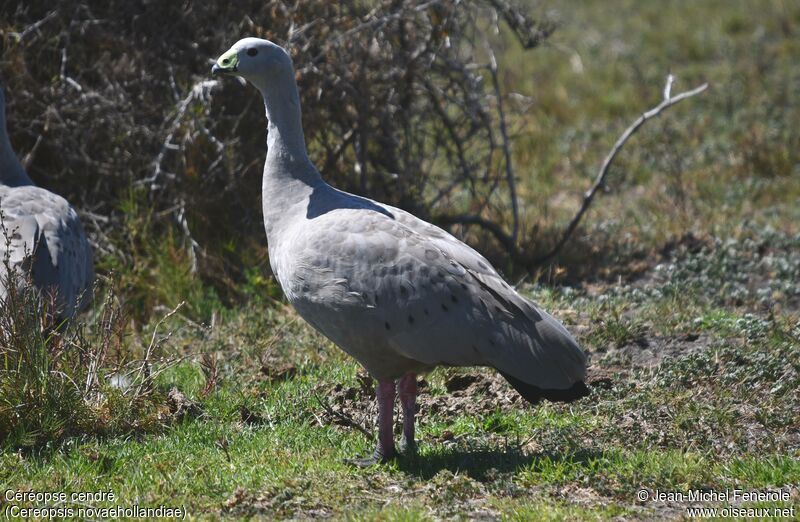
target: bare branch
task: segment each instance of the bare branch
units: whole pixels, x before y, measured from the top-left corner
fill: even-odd
[[[367,30],[375,30],[377,27],[385,25],[391,22],[402,18],[406,13],[406,11],[419,12],[423,12],[428,9],[441,3],[441,0],[432,0],[417,5],[413,5],[382,16],[376,16],[379,12],[379,8],[375,8],[366,16],[366,21],[336,36],[332,43],[338,43],[347,39],[359,32]],[[323,57],[321,53],[310,61],[316,62]]]
[[[373,441],[374,437],[371,432],[347,414],[334,410],[326,400],[322,398],[316,391],[314,394],[314,398],[327,414],[332,418],[338,418],[345,425],[356,429],[367,437],[368,440]]]
[[[435,221],[445,226],[455,224],[476,225],[488,231],[513,255],[517,252],[514,240],[506,233],[502,229],[497,223],[487,220],[477,215],[466,214],[450,216],[446,215],[437,217]]]
[[[188,251],[190,259],[190,269],[192,274],[196,274],[198,267],[197,254],[200,249],[200,245],[193,237],[191,233],[186,215],[186,207],[185,200],[181,199],[179,203],[179,208],[175,216],[176,220],[182,231],[189,245]]]
[[[158,333],[159,329],[162,324],[177,313],[185,304],[185,301],[181,301],[178,305],[161,318],[156,324],[153,330],[151,339],[140,365],[138,369],[139,378],[139,382],[135,396],[139,396],[145,387],[149,387],[152,383],[152,377],[150,367],[150,358],[154,350],[172,336],[172,332],[167,333],[165,337],[158,339]]]
[[[516,246],[519,228],[519,212],[515,180],[513,171],[512,158],[506,122],[498,76],[497,60],[491,46],[487,43],[486,47],[490,60],[489,68],[492,80],[493,88],[495,92],[499,122],[499,127],[502,138],[502,146],[504,154],[506,178],[509,190],[509,195],[512,207],[512,217],[513,221],[511,239],[512,245]]]
[[[516,9],[506,0],[489,0],[489,4],[493,6],[503,18],[517,37],[522,46],[526,49],[530,49],[536,47],[549,37],[556,29],[555,23],[547,19],[535,20],[526,15],[523,11]]]
[[[583,203],[570,222],[561,238],[549,253],[535,260],[535,264],[541,264],[551,259],[561,250],[577,227],[592,201],[599,188],[603,186],[611,165],[615,158],[629,138],[647,121],[657,116],[664,110],[681,101],[699,94],[707,89],[709,84],[705,83],[693,89],[671,97],[671,89],[675,78],[670,74],[667,78],[661,103],[640,115],[638,119],[624,131],[604,160],[598,172],[593,185],[584,195]]]
[[[12,32],[11,35],[17,39],[17,42],[21,42],[30,34],[34,32],[38,32],[41,27],[50,20],[58,16],[59,12],[57,9],[49,13],[43,18],[25,28],[21,33]]]
[[[664,100],[668,100],[670,98],[672,86],[674,82],[674,77],[671,73],[667,77],[667,79],[663,93],[663,98]]]
[[[168,129],[167,135],[161,145],[161,149],[153,162],[153,174],[149,177],[137,181],[137,185],[149,184],[151,192],[159,188],[158,181],[164,171],[162,167],[167,152],[171,150],[179,150],[179,146],[171,142],[178,131],[189,108],[192,102],[196,100],[205,101],[209,98],[211,91],[219,87],[221,83],[217,80],[209,80],[204,78],[196,82],[185,97],[177,103],[172,120]],[[212,141],[216,147],[219,154],[224,146],[217,141]]]

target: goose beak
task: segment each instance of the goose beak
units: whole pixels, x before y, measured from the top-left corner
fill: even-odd
[[[216,62],[212,67],[211,71],[212,75],[232,74],[238,72],[238,60],[239,62],[238,53],[234,50],[229,50],[229,51],[220,56]]]

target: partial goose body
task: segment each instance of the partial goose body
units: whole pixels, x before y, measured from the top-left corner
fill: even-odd
[[[45,189],[35,186],[16,157],[9,140],[5,118],[5,97],[0,89],[0,211],[2,218],[0,225],[0,299],[5,299],[7,291],[6,284],[21,284],[29,274],[34,285],[45,292],[51,292],[55,295],[56,315],[63,318],[70,317],[86,306],[89,301],[94,275],[92,250],[77,213],[64,198]],[[7,274],[7,267],[11,269],[12,274]]]
[[[276,229],[270,252],[271,265],[288,299],[302,317],[357,360],[378,380],[397,379],[408,373],[424,371],[439,366],[491,366],[519,380],[541,388],[545,398],[548,390],[566,390],[585,377],[585,356],[564,326],[504,282],[484,257],[448,233],[397,208],[341,192],[321,182],[316,188],[314,202],[307,207],[313,218],[299,217],[294,224]],[[324,213],[314,210],[325,206]]]
[[[307,156],[300,120],[299,99],[290,58],[283,49],[266,40],[247,38],[237,43],[217,61],[213,71],[240,75],[255,85],[264,96],[269,123],[268,150],[263,179],[263,209],[272,269],[289,301],[306,321],[361,363],[378,382],[379,443],[374,456],[363,463],[391,457],[394,453],[391,417],[395,393],[399,391],[404,413],[404,443],[413,444],[416,374],[440,365],[496,367],[528,401],[576,399],[585,395],[586,356],[568,331],[555,319],[510,287],[483,256],[445,231],[402,210],[335,189],[323,181]]]

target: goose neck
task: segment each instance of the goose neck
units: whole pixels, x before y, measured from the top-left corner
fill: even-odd
[[[291,156],[295,161],[307,159],[307,154],[302,125],[300,102],[296,84],[293,77],[286,78],[275,78],[260,89],[263,95],[268,123],[268,137],[267,141],[269,153],[278,153],[283,156]]]
[[[13,187],[33,185],[32,181],[28,176],[18,159],[12,147],[7,131],[5,116],[4,111],[4,107],[0,107],[0,185]]]

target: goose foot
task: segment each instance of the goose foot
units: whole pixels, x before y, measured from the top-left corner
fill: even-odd
[[[406,439],[404,436],[398,444],[398,449],[401,454],[405,456],[416,455],[418,451],[418,447],[414,439]]]
[[[371,456],[358,458],[345,459],[345,463],[353,466],[357,468],[366,468],[378,465],[386,464],[391,461],[394,455],[386,456],[377,449]]]

